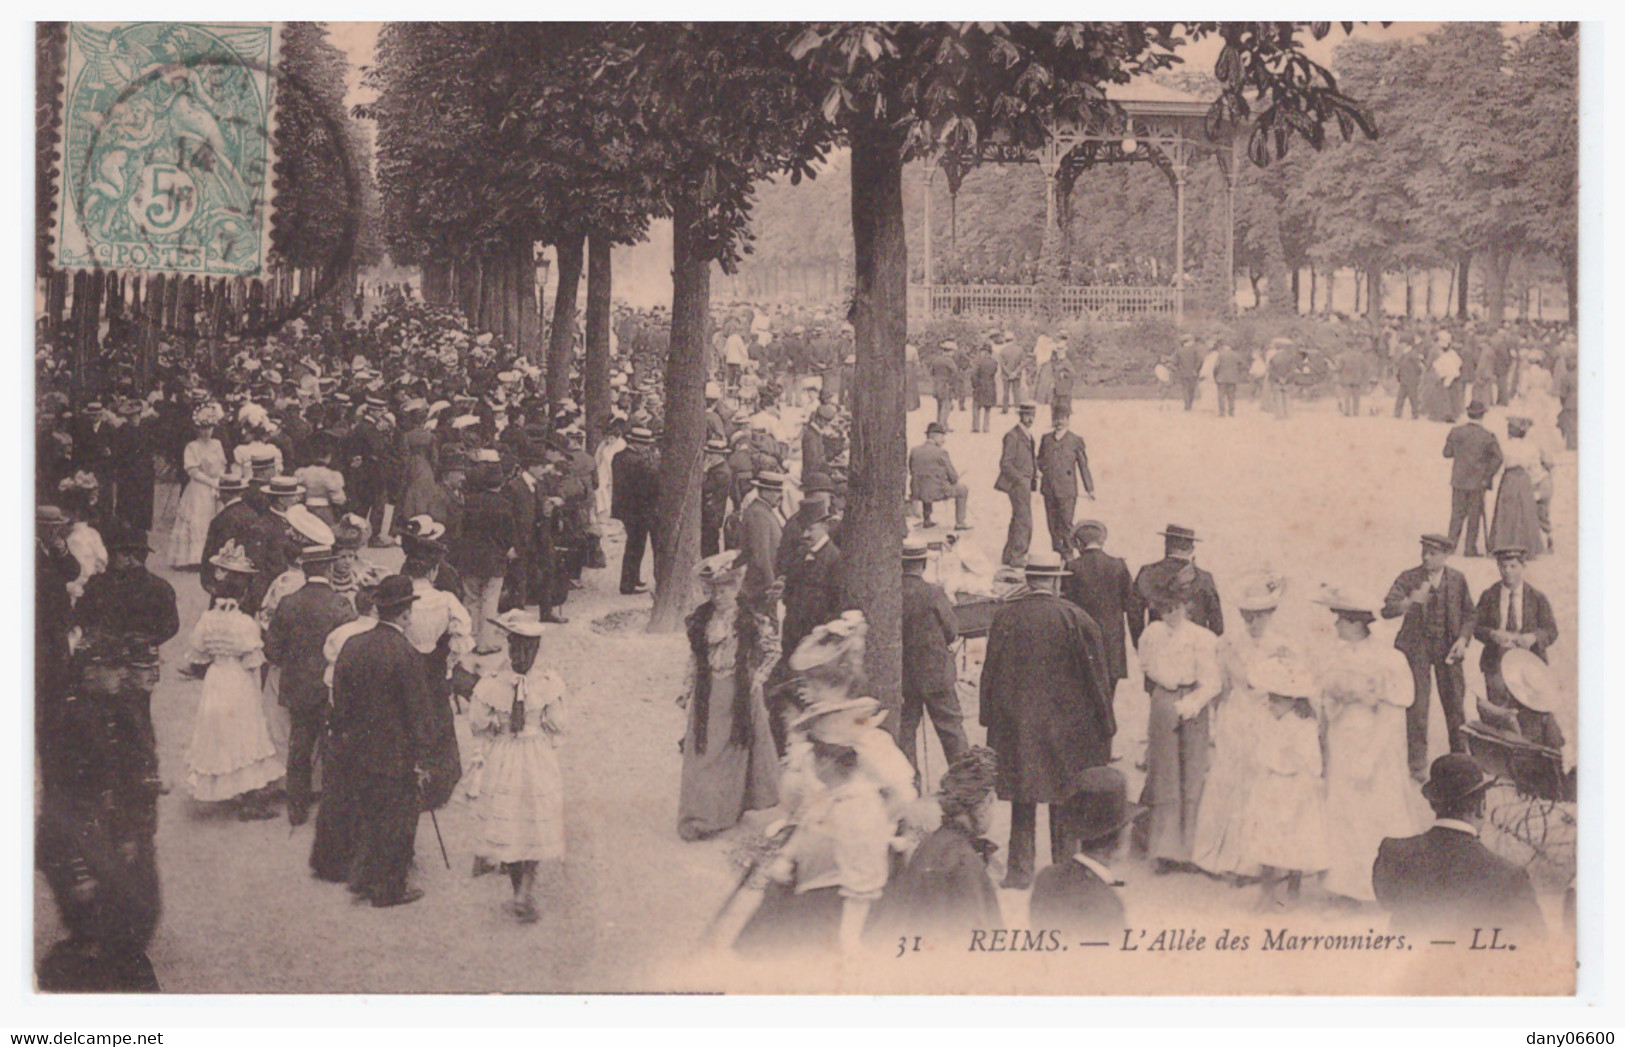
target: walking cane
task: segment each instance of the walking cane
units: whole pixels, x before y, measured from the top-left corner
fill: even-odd
[[[439,827],[434,808],[430,807],[428,811],[431,818],[431,822],[446,868],[450,870],[449,856]],[[422,791],[422,783],[418,782],[418,790],[420,805],[424,804],[424,799]]]

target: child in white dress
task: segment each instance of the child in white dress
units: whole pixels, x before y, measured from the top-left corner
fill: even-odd
[[[490,740],[483,755],[483,781],[475,812],[481,825],[475,851],[483,865],[501,865],[508,874],[515,894],[510,908],[522,923],[539,919],[534,893],[539,863],[564,857],[562,778],[556,753],[565,724],[565,700],[561,678],[537,662],[543,624],[528,613],[515,610],[491,621],[506,634],[510,665],[481,680],[471,696],[469,727],[474,736]]]

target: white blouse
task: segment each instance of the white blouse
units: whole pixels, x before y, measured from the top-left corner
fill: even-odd
[[[1173,627],[1161,620],[1149,623],[1141,635],[1138,656],[1143,672],[1149,681],[1169,691],[1195,685],[1188,698],[1192,705],[1204,705],[1220,692],[1223,682],[1218,653],[1218,638],[1212,631],[1186,620]]]

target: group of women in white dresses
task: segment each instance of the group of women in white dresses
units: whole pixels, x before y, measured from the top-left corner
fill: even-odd
[[[1142,634],[1140,654],[1152,700],[1148,758],[1149,856],[1163,865],[1189,865],[1240,884],[1263,882],[1265,903],[1283,904],[1282,884],[1294,895],[1304,876],[1320,875],[1325,893],[1354,902],[1372,902],[1371,869],[1382,839],[1420,833],[1432,819],[1406,764],[1406,710],[1415,698],[1408,667],[1390,643],[1370,633],[1381,601],[1325,586],[1314,600],[1332,611],[1334,636],[1316,643],[1283,630],[1275,620],[1285,582],[1266,570],[1244,577],[1238,599],[1244,627],[1220,638],[1190,621],[1174,606]]]

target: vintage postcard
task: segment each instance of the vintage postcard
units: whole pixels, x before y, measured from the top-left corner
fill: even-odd
[[[1579,51],[1588,27],[1562,22],[453,22],[38,22],[36,32],[34,803],[31,984],[36,994],[780,994],[1572,996],[1577,986],[1578,740],[1599,726],[1579,691],[1579,374],[1599,332],[1581,327]]]

